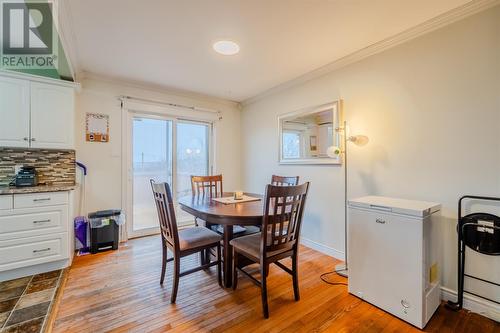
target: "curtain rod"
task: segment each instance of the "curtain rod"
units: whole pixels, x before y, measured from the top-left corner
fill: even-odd
[[[129,96],[125,95],[121,95],[117,98],[123,103],[124,100],[135,100],[150,103],[165,105],[175,107],[189,109],[195,111],[199,111],[215,113],[219,116],[219,120],[223,118],[220,111],[206,108],[202,108],[193,106],[189,106],[181,104],[172,103],[166,102],[147,99],[136,97]]]

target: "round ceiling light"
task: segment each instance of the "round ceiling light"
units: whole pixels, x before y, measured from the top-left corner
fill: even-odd
[[[213,45],[213,49],[218,53],[224,55],[234,55],[238,53],[239,53],[240,49],[239,45],[236,43],[232,41],[226,40],[222,40],[215,42]]]

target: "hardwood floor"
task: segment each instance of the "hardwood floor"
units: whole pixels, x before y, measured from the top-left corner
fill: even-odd
[[[416,328],[347,293],[347,287],[343,285],[332,286],[320,281],[320,274],[331,270],[335,263],[333,259],[309,248],[300,247],[299,266],[301,301],[294,302],[291,276],[271,265],[268,282],[269,294],[270,320],[262,318],[260,290],[247,279],[240,277],[237,291],[218,287],[215,267],[209,272],[201,271],[180,279],[177,304],[171,305],[169,301],[172,277],[172,265],[167,265],[166,283],[163,287],[159,285],[160,272],[161,242],[158,236],[133,239],[116,251],[76,258],[69,272],[53,328],[53,332],[279,332],[420,332]],[[426,332],[467,332],[500,333],[500,324],[467,311],[453,312],[441,306],[425,329]],[[196,256],[184,258],[181,270],[197,265],[199,260]],[[333,275],[328,278],[333,281],[346,282],[343,278]]]

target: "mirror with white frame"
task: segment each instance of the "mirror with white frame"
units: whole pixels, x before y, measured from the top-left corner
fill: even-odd
[[[332,146],[341,146],[340,135],[338,129],[340,125],[340,103],[338,101],[314,107],[306,108],[293,112],[278,116],[279,136],[279,162],[282,164],[341,164],[340,155],[334,158],[327,156],[327,149]]]

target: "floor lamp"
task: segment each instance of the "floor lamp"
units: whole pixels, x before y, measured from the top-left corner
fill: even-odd
[[[369,140],[367,136],[360,135],[354,136],[349,136],[347,132],[347,123],[348,122],[344,121],[343,126],[336,129],[336,131],[340,133],[342,137],[342,147],[332,146],[328,148],[327,153],[329,157],[336,158],[340,155],[344,154],[344,222],[345,230],[344,234],[345,240],[344,244],[345,248],[345,263],[336,265],[334,271],[339,275],[344,277],[348,277],[347,246],[347,200],[348,179],[347,158],[348,143],[351,142],[359,146],[363,146],[367,144]]]

